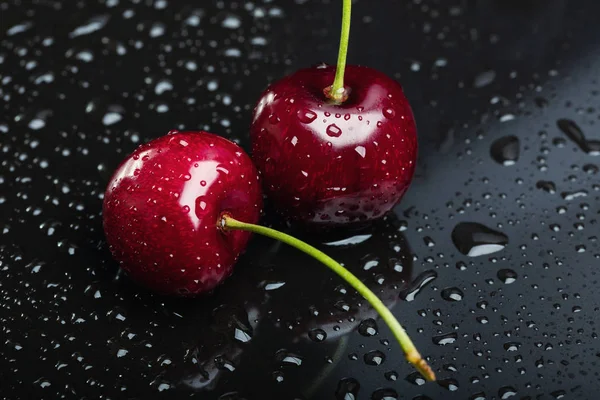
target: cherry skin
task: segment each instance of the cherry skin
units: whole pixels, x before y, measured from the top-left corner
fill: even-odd
[[[416,126],[412,111],[400,85],[386,75],[371,68],[360,66],[346,66],[344,83],[349,97],[339,105],[328,99],[325,93],[334,79],[335,67],[319,66],[298,71],[271,85],[262,95],[254,111],[251,128],[252,156],[262,178],[264,190],[279,211],[289,219],[313,227],[327,227],[360,225],[381,217],[398,203],[410,185],[415,169],[417,154]]]
[[[222,232],[217,225],[221,213],[227,213],[237,219],[254,223],[258,221],[262,206],[262,196],[257,172],[247,154],[237,145],[221,137],[205,132],[171,132],[167,135],[140,146],[121,163],[108,184],[103,203],[103,225],[111,253],[133,280],[161,294],[184,296],[193,296],[211,290],[231,274],[234,263],[245,248],[251,234],[243,231]]]

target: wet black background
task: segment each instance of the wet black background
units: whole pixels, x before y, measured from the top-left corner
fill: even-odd
[[[335,63],[340,9],[339,1],[318,0],[196,1],[155,0],[55,1],[11,0],[0,2],[0,325],[0,397],[5,398],[98,398],[307,399],[595,399],[600,388],[597,320],[600,304],[598,294],[600,186],[598,159],[557,127],[559,118],[576,123],[589,140],[600,140],[599,26],[600,3],[594,0],[453,0],[358,0],[354,7],[350,61],[378,68],[402,82],[418,120],[421,150],[417,177],[396,213],[364,233],[366,241],[352,246],[326,245],[326,239],[312,238],[320,247],[352,269],[384,297],[442,380],[439,384],[425,384],[414,374],[385,326],[340,280],[306,257],[266,239],[256,238],[231,278],[211,296],[193,301],[160,298],[133,286],[110,259],[102,234],[100,208],[106,181],[119,161],[139,144],[173,129],[208,129],[248,145],[247,129],[253,104],[266,84],[296,69],[323,61]],[[476,222],[509,236],[505,250],[473,258],[460,253],[451,240],[452,229],[460,222]],[[494,141],[511,134],[519,138],[520,157],[513,166],[501,166],[489,153]]]

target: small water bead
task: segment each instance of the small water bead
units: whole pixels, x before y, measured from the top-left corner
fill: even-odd
[[[374,336],[378,334],[378,328],[377,324],[375,320],[371,318],[362,321],[358,328],[358,332],[363,336],[367,337]]]
[[[598,174],[598,173],[600,170],[600,169],[597,165],[593,164],[587,164],[583,166],[582,170],[588,174],[593,175]]]
[[[505,386],[501,388],[500,388],[498,392],[498,395],[501,400],[504,400],[517,395],[517,390],[514,388],[510,386]]]
[[[459,385],[457,380],[450,378],[446,379],[438,380],[437,383],[442,387],[448,390],[449,391],[456,391],[459,389]]]
[[[395,371],[389,371],[385,373],[384,372],[384,376],[387,380],[392,381],[397,381],[398,377],[398,373]]]
[[[497,273],[497,277],[505,284],[511,284],[515,282],[517,278],[517,273],[511,269],[500,269]]]
[[[432,339],[433,343],[439,346],[442,346],[455,343],[458,337],[458,335],[455,331],[450,333],[434,336]]]
[[[514,136],[506,136],[501,138],[494,141],[490,149],[491,156],[496,162],[505,166],[510,166],[516,164],[519,158],[520,154],[520,142],[518,137]]]
[[[352,378],[342,378],[338,383],[335,393],[335,398],[338,400],[354,400],[358,399],[358,395],[360,388],[360,384],[356,379]]]
[[[541,180],[536,183],[536,188],[540,189],[548,193],[552,194],[556,193],[556,186],[554,182],[550,181],[547,181]]]
[[[502,250],[508,243],[508,237],[504,234],[498,231],[493,230],[482,224],[469,222],[461,222],[452,230],[452,240],[458,250],[463,254],[473,257],[490,254]]]
[[[505,350],[509,352],[513,352],[518,351],[521,345],[521,343],[517,342],[508,342],[503,345],[503,346]]]
[[[371,396],[371,400],[398,400],[399,398],[397,393],[394,389],[388,388],[382,388],[384,389],[379,389],[374,392]]]
[[[441,293],[441,297],[445,300],[450,301],[460,301],[463,299],[464,295],[462,291],[459,288],[455,287],[451,287],[449,288],[443,289]]]
[[[486,396],[484,392],[479,392],[474,394],[469,397],[469,400],[487,400]]]
[[[317,328],[310,330],[308,333],[309,338],[313,341],[316,342],[322,342],[326,340],[327,336],[326,332],[322,329],[318,328]]]
[[[395,117],[396,113],[394,109],[392,108],[387,107],[383,109],[383,115],[387,118],[391,119]]]
[[[426,379],[418,372],[416,371],[411,373],[404,379],[407,381],[413,384],[413,385],[420,386],[424,385],[426,383]]]
[[[299,120],[303,123],[308,124],[312,122],[317,118],[317,114],[314,112],[308,109],[302,109],[297,111],[297,116]]]
[[[384,353],[378,350],[373,350],[365,354],[363,358],[365,363],[368,365],[375,366],[381,365],[386,359],[386,357]]]

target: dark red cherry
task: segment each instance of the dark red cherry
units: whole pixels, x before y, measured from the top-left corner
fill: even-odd
[[[132,279],[158,293],[185,296],[192,296],[212,289],[230,275],[234,264],[246,245],[250,234],[243,231],[222,232],[217,226],[220,214],[226,212],[238,220],[254,223],[258,221],[262,205],[261,191],[257,173],[249,157],[239,146],[221,137],[205,132],[183,132],[166,135],[140,146],[122,162],[108,184],[103,205],[103,221],[106,237],[113,256]]]
[[[276,207],[289,219],[317,226],[336,226],[368,222],[382,216],[398,203],[410,185],[414,173],[417,155],[417,142],[415,121],[409,104],[400,85],[384,74],[368,67],[346,66],[344,83],[349,97],[341,104],[332,101],[324,94],[334,79],[335,67],[319,66],[301,70],[273,84],[264,92],[255,109],[251,129],[253,159],[262,177],[264,189]]]

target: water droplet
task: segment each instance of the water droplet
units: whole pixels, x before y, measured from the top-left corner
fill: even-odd
[[[308,124],[312,122],[317,118],[317,114],[314,112],[308,109],[302,109],[297,111],[297,116],[299,120],[303,123],[304,123]]]
[[[517,392],[513,387],[507,386],[503,386],[505,387],[500,388],[498,392],[498,396],[503,400],[507,399],[511,397],[516,396]]]
[[[103,124],[107,126],[113,125],[122,120],[122,115],[116,112],[111,111],[105,114],[102,120]]]
[[[583,151],[588,154],[596,156],[600,155],[600,141],[596,140],[588,140],[581,129],[574,121],[567,119],[560,119],[556,122],[559,129]]]
[[[355,150],[362,158],[365,158],[366,154],[366,148],[363,146],[357,146],[356,145]]]
[[[536,183],[536,188],[540,189],[548,193],[552,194],[556,193],[556,186],[554,182],[541,180]]]
[[[421,386],[425,384],[427,380],[418,372],[416,371],[411,373],[404,379],[407,381],[417,386]]]
[[[427,270],[418,275],[408,286],[407,288],[403,290],[400,294],[400,298],[406,301],[413,301],[422,289],[429,283],[436,279],[438,275],[436,271],[432,270]]]
[[[73,38],[76,37],[89,34],[99,30],[105,26],[109,19],[109,15],[101,15],[90,18],[85,24],[78,27],[76,29],[69,33],[69,37]]]
[[[452,240],[459,251],[463,254],[473,257],[489,254],[502,250],[508,243],[508,237],[504,234],[478,223],[464,222],[457,224],[452,233]]]
[[[565,192],[561,193],[561,197],[565,200],[567,201],[571,201],[577,198],[582,197],[587,197],[589,193],[585,190],[579,190],[577,191],[569,192]]]
[[[222,21],[221,25],[225,28],[232,29],[236,29],[240,27],[241,25],[241,21],[239,17],[234,15],[229,15]]]
[[[393,108],[387,107],[383,109],[383,115],[387,118],[391,119],[395,117],[396,113],[396,112]]]
[[[503,346],[505,350],[509,352],[513,352],[518,351],[521,345],[521,343],[517,342],[508,342],[503,345]]]
[[[378,334],[378,328],[377,324],[375,320],[371,318],[370,318],[361,322],[361,323],[358,328],[358,332],[363,336],[368,337],[373,336]]]
[[[598,174],[598,173],[600,170],[600,169],[597,165],[591,164],[587,164],[583,166],[582,170],[588,174],[593,175]]]
[[[492,157],[496,162],[505,166],[513,165],[518,161],[520,154],[520,142],[518,137],[514,136],[506,136],[495,140],[491,146],[490,152]]]
[[[511,269],[502,269],[497,272],[497,276],[503,283],[507,284],[511,284],[515,282],[517,278],[517,273]]]
[[[356,379],[352,378],[344,378],[339,381],[336,389],[335,396],[337,400],[354,400],[358,399],[358,393],[360,389],[360,384]]]
[[[268,291],[276,290],[282,287],[287,283],[285,282],[268,282],[270,283],[266,283],[264,287],[265,290]]]
[[[326,340],[327,336],[326,332],[322,329],[316,328],[317,329],[313,329],[308,332],[308,335],[311,340],[315,342],[322,342]]]
[[[450,333],[434,336],[432,339],[433,343],[441,346],[454,343],[457,339],[458,335],[455,331]]]
[[[390,388],[382,388],[384,389],[379,389],[372,393],[371,400],[398,400],[398,395],[396,391]]]
[[[341,136],[342,132],[342,131],[336,124],[332,124],[328,126],[327,125],[326,131],[327,135],[331,137],[337,137]]]
[[[365,354],[363,358],[365,363],[372,366],[376,366],[380,365],[385,361],[386,357],[384,353],[378,350],[374,350]]]
[[[459,288],[455,287],[451,287],[449,288],[443,289],[441,293],[442,298],[448,301],[460,301],[463,299],[464,295],[462,291]]]
[[[392,381],[396,381],[398,378],[398,373],[395,371],[389,371],[384,374],[384,375],[387,380]]]
[[[473,84],[473,86],[477,88],[481,88],[486,86],[490,84],[494,81],[496,76],[496,72],[493,70],[488,70],[478,74],[475,78]]]
[[[469,400],[486,400],[486,398],[485,393],[481,392],[477,393],[476,393],[469,397]]]
[[[449,379],[437,380],[438,384],[446,389],[450,391],[456,391],[459,389],[459,385],[457,380],[450,378]]]

